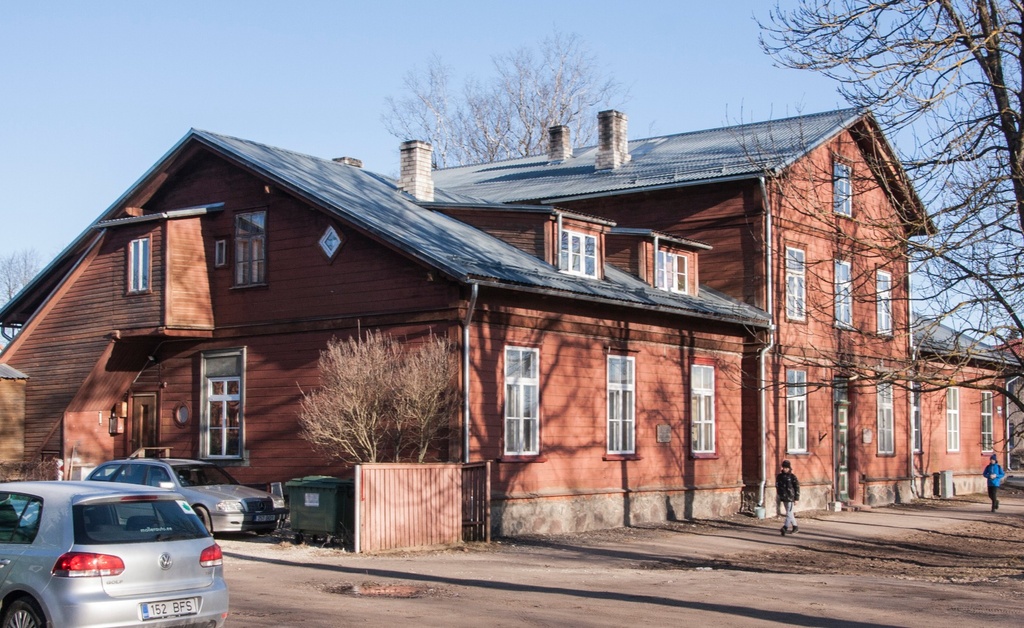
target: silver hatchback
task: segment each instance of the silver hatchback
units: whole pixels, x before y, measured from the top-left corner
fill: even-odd
[[[0,627],[5,628],[79,627],[156,626],[222,626],[228,614],[228,591],[222,575],[222,553],[182,495],[170,491],[130,485],[55,481],[0,483]]]

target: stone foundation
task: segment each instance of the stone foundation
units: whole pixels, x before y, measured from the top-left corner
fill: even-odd
[[[533,497],[517,499],[495,500],[492,504],[492,535],[510,537],[534,534],[566,534],[613,528],[691,519],[714,519],[733,515],[741,510],[741,489],[737,487],[732,489],[683,491],[650,491],[625,494],[620,492],[597,494]]]

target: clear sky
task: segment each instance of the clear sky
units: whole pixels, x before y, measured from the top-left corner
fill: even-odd
[[[629,88],[630,97],[620,108],[628,115],[630,139],[828,110],[845,106],[831,83],[813,73],[776,68],[757,46],[758,28],[752,16],[765,17],[772,2],[761,0],[562,1],[558,0],[477,1],[254,0],[92,1],[2,0],[0,12],[0,255],[34,248],[47,262],[69,244],[193,127],[239,137],[326,158],[350,156],[362,159],[365,168],[390,175],[397,173],[399,139],[389,135],[381,121],[386,96],[402,97],[404,76],[436,54],[459,76],[489,77],[492,56],[537,43],[556,30],[579,35],[611,75]]]

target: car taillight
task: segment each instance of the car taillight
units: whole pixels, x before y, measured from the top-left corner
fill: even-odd
[[[200,556],[200,563],[202,567],[211,567],[220,566],[223,564],[222,557],[222,551],[219,545],[215,543],[203,550]]]
[[[72,578],[80,577],[115,576],[121,574],[125,568],[124,562],[119,557],[110,555],[92,553],[68,552],[58,558],[52,570],[53,575],[60,577],[68,577]]]

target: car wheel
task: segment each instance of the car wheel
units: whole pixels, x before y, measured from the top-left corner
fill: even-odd
[[[195,507],[194,509],[204,526],[211,535],[213,535],[214,531],[212,523],[212,519],[210,514],[205,508],[201,507]]]
[[[2,628],[47,628],[47,623],[44,614],[38,604],[32,598],[22,597],[10,603],[3,614]]]

